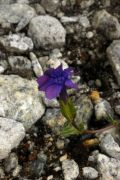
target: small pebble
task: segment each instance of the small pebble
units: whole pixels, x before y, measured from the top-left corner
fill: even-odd
[[[61,162],[67,159],[67,154],[66,154],[62,156],[61,156],[59,160],[61,161],[59,162]]]
[[[98,173],[94,168],[90,167],[85,167],[81,169],[83,170],[83,175],[85,178],[92,179],[96,179],[98,177]]]
[[[64,140],[58,139],[56,143],[57,148],[59,149],[63,149],[64,147]]]
[[[95,83],[97,87],[101,87],[102,85],[101,80],[100,79],[96,79]]]
[[[54,168],[54,172],[55,171],[57,172],[61,170],[61,167],[57,166],[59,167]]]
[[[120,104],[115,106],[115,110],[116,114],[120,115]]]
[[[13,177],[17,177],[19,174],[22,168],[19,164],[13,171],[12,174]]]
[[[0,74],[4,73],[5,70],[3,66],[0,66]]]
[[[86,33],[86,37],[89,39],[90,39],[94,36],[93,32],[90,31]]]
[[[51,175],[47,177],[47,180],[53,180],[53,175]]]

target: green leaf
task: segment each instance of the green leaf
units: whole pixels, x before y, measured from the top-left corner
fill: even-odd
[[[66,117],[67,120],[72,121],[73,121],[76,115],[76,110],[73,103],[72,102],[70,98],[69,97],[65,103],[63,100],[59,100],[61,111],[64,117]]]
[[[60,136],[68,137],[72,135],[77,135],[81,133],[74,127],[70,124],[67,124],[67,125],[63,127],[63,128],[60,132]]]
[[[108,117],[107,118],[108,122],[109,122],[114,125],[118,124],[117,123],[117,121],[113,119],[113,117],[109,114],[106,112]]]

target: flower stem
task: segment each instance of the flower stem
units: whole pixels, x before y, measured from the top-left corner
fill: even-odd
[[[118,124],[120,124],[120,123],[119,123],[116,124],[107,126],[107,127],[96,130],[88,130],[84,131],[84,134],[91,134],[100,133],[115,127],[117,127]]]

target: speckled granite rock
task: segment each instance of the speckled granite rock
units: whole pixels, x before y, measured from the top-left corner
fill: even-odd
[[[114,16],[113,16],[110,14],[105,10],[100,10],[102,11],[97,11],[97,12],[94,17],[93,21],[93,25],[95,28],[100,30],[108,39],[112,40],[120,38],[120,25],[118,19]]]
[[[42,102],[41,98],[36,81],[32,80],[31,81],[26,79],[24,79],[16,75],[8,75],[10,76],[4,75],[0,75],[0,116],[2,117],[11,118],[18,121],[22,122],[26,129],[30,128],[38,119],[40,119],[43,114],[44,114],[45,108]]]
[[[55,18],[51,16],[48,15],[42,16],[43,15],[35,17],[30,21],[28,32],[29,35],[32,39],[37,49],[38,48],[51,49],[58,47],[62,47],[65,43],[66,32],[64,28],[60,22]]]
[[[116,141],[115,143],[115,141],[111,134],[105,134],[100,140],[100,147],[102,150],[103,151],[111,157],[115,158],[120,160],[120,147]]]
[[[52,109],[54,108],[48,108],[45,114],[45,116],[43,116],[42,120],[44,124],[45,124],[52,129],[53,132],[59,135],[62,128],[63,128],[65,121],[66,123],[66,118],[61,114],[60,109],[56,108]]]
[[[46,10],[46,11],[50,12],[54,12],[59,6],[60,4],[60,0],[42,0],[41,3],[41,4]]]
[[[88,124],[91,117],[93,113],[93,106],[91,100],[87,97],[89,96],[83,95],[78,98],[77,99],[75,103],[76,107],[76,116],[74,122],[75,120],[75,124],[77,125],[78,128],[82,123],[84,125],[84,129],[87,129],[88,128]]]
[[[9,56],[8,59],[9,64],[11,68],[11,72],[15,74],[19,75],[23,77],[28,77],[29,79],[32,75],[32,66],[31,62],[27,57],[21,56]]]
[[[11,24],[16,24],[17,26],[15,30],[18,31],[19,31],[25,27],[29,22],[36,14],[35,10],[31,7],[26,4],[23,4],[16,3],[12,4],[0,5],[0,25],[4,28],[11,28]]]
[[[91,167],[84,167],[83,169],[82,167],[83,175],[84,177],[90,179],[96,179],[98,176],[98,172],[96,171],[97,170]]]
[[[14,121],[16,120],[4,118],[0,117],[0,159],[2,159],[6,158],[13,148],[17,147],[22,139],[24,138],[25,134],[25,130],[22,124],[22,123]],[[1,105],[0,108],[1,110]]]
[[[77,178],[79,174],[79,168],[77,163],[73,160],[66,159],[68,160],[64,160],[62,163],[62,168],[64,176],[64,180],[72,180]]]
[[[0,38],[0,43],[7,51],[11,52],[20,53],[24,53],[32,50],[33,48],[33,44],[32,40],[28,37],[22,34],[11,34],[7,36],[6,35],[1,37]]]
[[[113,70],[113,74],[114,73],[119,84],[120,86],[120,40],[114,40],[111,44],[107,49],[107,55]]]

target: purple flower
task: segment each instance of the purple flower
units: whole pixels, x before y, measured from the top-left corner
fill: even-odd
[[[52,99],[58,97],[63,100],[66,100],[67,98],[67,88],[75,88],[76,90],[77,86],[77,85],[73,83],[70,79],[73,73],[73,69],[71,68],[67,68],[63,70],[62,65],[61,63],[61,65],[56,68],[57,69],[51,68],[49,70],[45,71],[44,75],[39,77],[37,80],[38,86],[39,84],[39,89],[40,91],[44,91],[46,96],[48,99]]]

